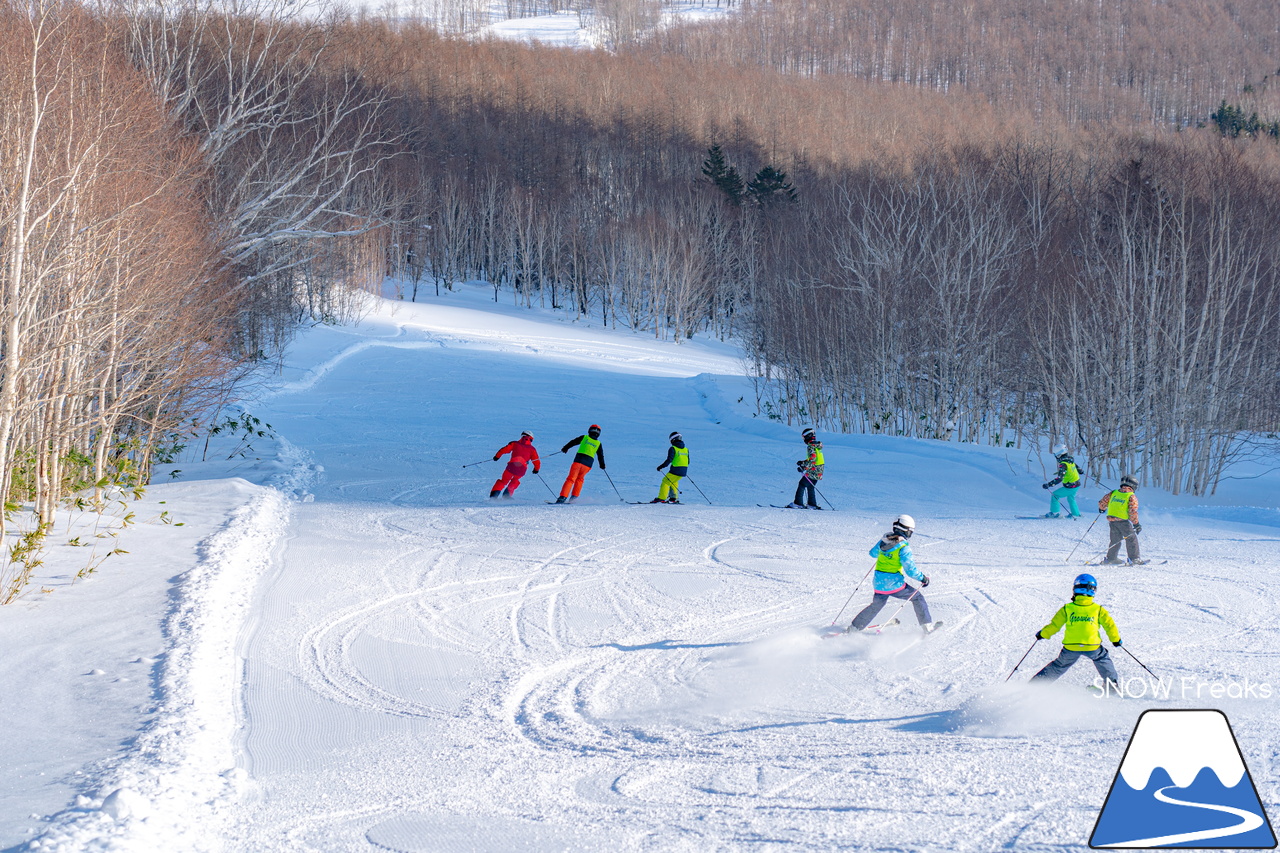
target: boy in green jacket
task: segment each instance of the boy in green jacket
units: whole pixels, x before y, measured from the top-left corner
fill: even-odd
[[[1036,640],[1047,639],[1065,627],[1062,650],[1057,657],[1033,676],[1033,680],[1042,678],[1055,681],[1082,656],[1092,660],[1097,671],[1107,682],[1107,689],[1119,691],[1117,672],[1106,649],[1102,647],[1100,629],[1105,632],[1114,647],[1120,647],[1122,643],[1117,626],[1106,609],[1093,600],[1097,585],[1096,579],[1090,574],[1081,574],[1074,580],[1072,600],[1059,609],[1049,624],[1036,632]]]

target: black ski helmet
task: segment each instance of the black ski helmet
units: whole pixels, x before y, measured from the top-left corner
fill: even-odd
[[[812,443],[817,440],[815,431],[811,428],[807,428],[802,431],[802,438],[807,443]]]
[[[1073,583],[1073,594],[1092,596],[1096,593],[1097,587],[1097,581],[1095,577],[1090,574],[1085,573],[1077,576]]]
[[[1123,475],[1120,481],[1121,487],[1127,486],[1136,491],[1139,484],[1137,479],[1131,475]]]
[[[593,423],[588,430],[588,436],[594,439],[599,437],[601,433],[601,429],[599,425]]]
[[[682,435],[678,431],[674,431],[669,434],[669,441],[673,442],[677,440],[682,440]]]

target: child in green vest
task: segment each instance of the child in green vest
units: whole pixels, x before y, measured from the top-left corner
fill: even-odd
[[[689,452],[679,432],[673,432],[668,435],[670,444],[666,460],[655,469],[660,471],[670,466],[669,472],[663,475],[658,496],[650,503],[663,503],[680,504],[678,490],[680,482],[687,473],[689,458]]]
[[[1058,464],[1055,477],[1041,487],[1047,490],[1059,486],[1051,492],[1050,507],[1046,518],[1058,518],[1060,501],[1067,505],[1071,519],[1079,518],[1080,514],[1075,495],[1082,481],[1082,472],[1069,454],[1066,445],[1057,445],[1053,451]]]
[[[1142,529],[1138,516],[1138,500],[1135,493],[1139,482],[1132,475],[1126,475],[1121,478],[1121,487],[1109,493],[1098,501],[1098,511],[1107,513],[1110,530],[1110,544],[1103,564],[1114,565],[1122,564],[1118,557],[1121,542],[1125,543],[1129,564],[1143,565],[1149,562],[1140,558],[1138,535]]]
[[[575,457],[556,502],[560,504],[576,500],[581,492],[585,476],[597,459],[603,472],[606,468],[602,444],[599,439],[601,432],[600,425],[592,424],[585,435],[581,435],[572,439],[562,447],[561,453],[566,455],[571,448],[576,449]]]
[[[1057,657],[1034,675],[1032,680],[1041,679],[1056,680],[1081,657],[1089,658],[1110,689],[1118,690],[1118,676],[1108,653],[1101,643],[1101,632],[1105,632],[1114,647],[1121,647],[1121,639],[1117,626],[1107,610],[1093,600],[1098,585],[1096,579],[1090,574],[1081,574],[1074,580],[1072,600],[1061,607],[1050,622],[1034,634],[1037,640],[1050,638],[1065,627],[1062,650]]]

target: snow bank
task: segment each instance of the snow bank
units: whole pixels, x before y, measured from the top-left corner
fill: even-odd
[[[248,619],[257,581],[271,563],[290,516],[286,493],[304,499],[311,470],[301,453],[284,442],[281,458],[292,463],[272,487],[245,485],[252,493],[249,501],[233,512],[221,528],[198,545],[198,563],[178,579],[164,627],[168,647],[160,668],[157,711],[124,756],[91,780],[90,793],[78,797],[74,807],[54,817],[53,826],[28,846],[39,851],[104,851],[221,850],[225,822],[247,787],[248,773],[236,766],[242,660],[237,649],[239,633]]]

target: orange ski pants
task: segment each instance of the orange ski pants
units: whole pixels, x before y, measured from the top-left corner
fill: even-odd
[[[574,462],[571,467],[560,492],[560,497],[578,497],[582,490],[584,478],[591,467],[578,462]]]

